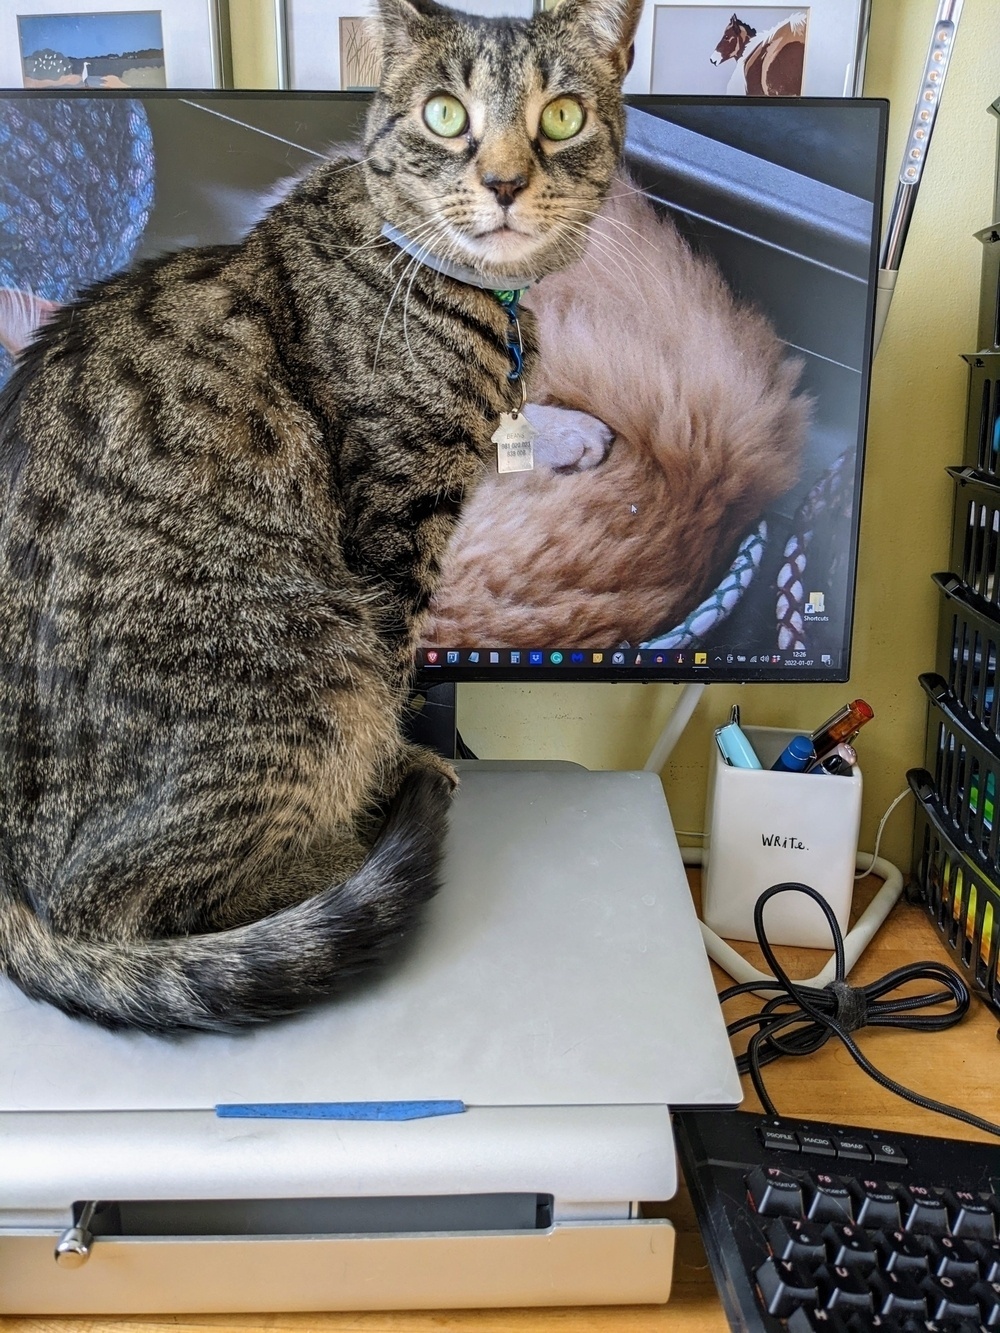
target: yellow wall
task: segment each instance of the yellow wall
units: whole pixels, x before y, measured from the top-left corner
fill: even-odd
[[[948,566],[953,492],[943,467],[961,461],[967,373],[959,354],[974,350],[982,247],[971,234],[991,222],[998,124],[986,107],[1000,96],[1000,63],[995,60],[997,0],[966,0],[953,60],[887,327],[875,365],[862,519],[857,614],[851,682],[846,686],[715,686],[708,689],[662,778],[678,829],[701,830],[711,731],[739,701],[746,722],[809,729],[849,697],[864,696],[877,712],[858,744],[866,782],[861,845],[871,847],[879,816],[905,784],[906,769],[922,762],[926,710],[916,676],[934,666],[938,604],[930,573]],[[674,687],[623,685],[462,686],[459,723],[465,739],[481,757],[561,757],[596,768],[641,767],[678,693]],[[873,0],[865,93],[891,100],[887,201],[891,196],[936,10],[936,0]],[[270,77],[259,56],[271,11],[270,0],[232,0],[234,68]],[[884,835],[883,854],[905,867],[909,862],[912,819],[908,801],[893,816]]]
[[[277,65],[275,16],[275,0],[228,0],[228,8],[232,45],[233,85],[238,88],[277,88]]]

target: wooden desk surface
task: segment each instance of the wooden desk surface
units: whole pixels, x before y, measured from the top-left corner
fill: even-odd
[[[175,1316],[130,1318],[0,1318],[0,1333],[181,1333],[185,1330],[227,1330],[232,1333],[412,1333],[618,1333],[725,1333],[728,1327],[714,1289],[689,1200],[683,1191],[665,1210],[678,1228],[673,1296],[666,1306],[403,1313],[386,1312],[238,1316]],[[964,1024],[945,1033],[920,1035],[873,1029],[862,1032],[859,1044],[873,1064],[899,1081],[934,1098],[958,1104],[988,1119],[1000,1119],[1000,1045],[997,1019],[976,1000]],[[903,1102],[877,1085],[859,1070],[839,1043],[831,1042],[813,1057],[770,1065],[764,1077],[781,1113],[903,1131],[989,1140],[989,1136]],[[900,902],[850,977],[860,985],[907,963],[929,958],[947,960],[947,955],[927,916],[919,909]],[[794,976],[815,974],[817,954],[812,951],[782,950],[781,959]],[[747,1079],[746,1109],[760,1109]],[[746,946],[746,956],[761,966],[757,949]],[[720,989],[728,980],[720,970],[716,979]],[[864,883],[858,897],[867,902]]]

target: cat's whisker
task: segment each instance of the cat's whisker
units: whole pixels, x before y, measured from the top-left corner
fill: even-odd
[[[623,251],[609,238],[600,233],[594,233],[588,224],[566,220],[565,225],[573,234],[586,236],[587,247],[595,258],[601,258],[607,265],[612,266],[623,278],[633,284],[637,291],[641,292],[635,265],[623,262]],[[656,277],[655,273],[650,275]]]
[[[367,250],[377,248],[381,245],[388,246],[394,244],[380,233],[359,245],[347,249],[342,252],[345,258],[350,258]]]
[[[407,234],[407,239],[425,249],[431,249],[431,242],[438,226],[437,220],[430,220],[422,223]],[[390,270],[402,257],[407,257],[409,252],[400,247],[396,247],[394,242],[390,241],[386,238],[382,238],[390,245],[394,246],[396,251],[386,268]]]
[[[639,252],[631,238],[627,236],[623,238],[611,236],[599,229],[592,223],[578,223],[566,218],[566,225],[586,230],[588,238],[588,245],[609,259],[613,257],[625,262],[625,268],[619,270],[627,273],[638,289],[638,273],[643,273],[662,291],[668,290],[659,271],[648,262],[648,257]],[[614,221],[604,217],[603,221]]]
[[[592,230],[596,227],[607,225],[625,234],[625,239],[633,236],[654,254],[657,248],[654,241],[637,229],[620,220],[603,213],[583,223]],[[577,209],[567,206],[567,212],[587,213],[582,209]],[[634,241],[632,245],[635,256],[645,259],[634,246]]]
[[[408,321],[408,306],[414,280],[421,266],[421,261],[416,257],[412,257],[411,261],[404,273],[404,278],[409,271],[410,276],[403,302],[403,328],[404,340],[411,363],[415,366],[419,365],[409,340]]]
[[[612,190],[606,197],[609,200],[638,196],[652,203],[660,202],[652,192],[636,185],[623,177],[618,177],[615,184],[622,187],[622,193],[616,193]]]
[[[394,287],[389,299],[380,327],[376,345],[369,385],[374,386],[375,376],[377,369],[378,359],[382,341],[391,310],[397,294],[406,277],[408,267],[404,267],[403,272]],[[396,262],[394,258],[390,263],[389,268]],[[405,254],[401,250],[399,254]]]
[[[401,257],[408,260],[394,288],[387,307],[380,330],[372,372],[374,376],[377,365],[378,355],[384,330],[394,301],[401,287],[409,278],[403,303],[403,333],[408,353],[412,362],[418,364],[409,340],[408,325],[408,304],[413,282],[421,266],[421,262],[418,256],[411,255],[400,249],[386,268],[390,269]],[[443,231],[438,232],[434,223],[426,223],[415,229],[412,239],[430,249],[434,248],[443,237]]]

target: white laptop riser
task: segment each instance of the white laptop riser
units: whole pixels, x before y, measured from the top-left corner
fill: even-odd
[[[497,766],[465,766],[451,821],[443,887],[415,934],[381,975],[300,1018],[237,1037],[197,1036],[172,1040],[104,1033],[0,985],[0,1312],[7,1314],[173,1313],[660,1302],[669,1296],[674,1238],[668,1221],[640,1217],[638,1200],[669,1200],[677,1185],[669,1107],[737,1104],[740,1089],[659,779],[649,773],[593,773],[568,765]],[[350,1210],[405,1208],[407,1199],[551,1195],[551,1218],[511,1226],[489,1220],[465,1230],[355,1230]],[[465,1113],[403,1122],[220,1119],[213,1109],[220,1103],[423,1101],[462,1100]],[[69,1272],[55,1264],[54,1245],[74,1220],[73,1205],[92,1200],[145,1202],[145,1233],[97,1238],[85,1264]],[[181,1234],[154,1221],[189,1200],[205,1201],[196,1218],[229,1200],[243,1220],[229,1234]],[[324,1229],[324,1208],[338,1209],[336,1230]]]

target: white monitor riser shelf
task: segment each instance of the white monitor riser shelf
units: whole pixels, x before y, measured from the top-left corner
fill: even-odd
[[[669,1109],[687,1105],[736,1105],[741,1091],[661,785],[651,772],[590,772],[572,765],[464,765],[448,837],[444,884],[420,926],[381,975],[300,1018],[235,1037],[201,1035],[171,1040],[107,1033],[28,1000],[4,982],[0,997],[0,1313],[70,1314],[351,1309],[655,1302],[669,1295],[674,1241],[669,1221],[641,1217],[638,1202],[670,1199],[678,1186]],[[464,1102],[464,1113],[399,1122],[219,1118],[218,1104],[441,1101]],[[73,1270],[55,1264],[54,1247],[87,1201],[103,1201],[89,1257]]]

